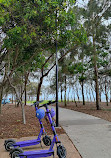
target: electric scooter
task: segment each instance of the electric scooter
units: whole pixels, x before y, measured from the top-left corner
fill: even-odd
[[[50,100],[49,102],[40,106],[39,107],[39,108],[43,107],[47,108],[46,109],[46,112],[51,126],[54,136],[52,141],[51,144],[50,148],[47,150],[41,150],[29,151],[25,151],[25,153],[22,149],[21,151],[21,148],[17,148],[13,149],[10,153],[11,158],[36,158],[53,156],[54,158],[54,152],[53,148],[55,143],[57,146],[57,154],[59,158],[66,158],[66,150],[65,148],[59,140],[58,135],[57,136],[56,132],[52,118],[50,112],[48,108],[48,104],[49,105],[57,102],[55,101],[51,102]],[[39,118],[38,116],[41,115],[41,117],[42,115],[41,120],[45,115],[42,114],[44,113],[42,108],[41,110],[42,110],[40,115],[40,110],[39,112],[40,108],[39,110],[38,108],[36,117]]]
[[[41,148],[42,147],[41,140],[41,136],[44,135],[43,139],[43,143],[47,146],[50,146],[51,144],[51,140],[49,136],[48,137],[46,133],[43,125],[41,119],[39,119],[39,121],[41,128],[38,136],[37,139],[31,140],[29,140],[17,142],[13,139],[11,139],[5,140],[4,144],[6,151],[10,151],[15,148],[18,147],[22,147],[20,148],[34,145],[41,144]],[[38,108],[37,106],[43,101],[41,101],[37,102],[39,101],[36,102],[32,105],[30,106],[35,106],[35,109],[37,112]]]

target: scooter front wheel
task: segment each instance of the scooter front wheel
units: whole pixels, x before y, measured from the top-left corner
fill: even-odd
[[[64,146],[63,145],[59,145],[58,147],[57,145],[57,154],[59,158],[66,158],[66,150]]]
[[[10,152],[10,154],[11,158],[20,158],[19,154],[24,152],[23,151],[21,148],[16,148],[14,149]]]

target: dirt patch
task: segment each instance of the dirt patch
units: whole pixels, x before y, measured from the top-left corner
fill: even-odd
[[[25,106],[26,121],[26,125],[25,126],[22,122],[22,111],[21,107],[15,107],[15,105],[9,104],[2,106],[2,114],[0,116],[0,137],[1,139],[6,138],[17,138],[24,137],[35,136],[39,134],[40,130],[40,125],[38,120],[35,116],[35,110],[34,108],[29,106]],[[52,133],[52,131],[50,127],[50,123],[49,126],[44,118],[43,120],[43,124],[46,131],[48,135],[51,135]],[[63,128],[56,130],[58,135],[61,134],[65,133],[63,129]]]
[[[22,122],[22,112],[21,107],[15,107],[15,106],[11,104],[6,104],[8,105],[2,106],[2,113],[0,116],[0,138],[14,138],[12,137],[18,138],[23,137],[34,136],[38,135],[40,130],[40,126],[38,120],[35,116],[35,110],[34,108],[29,106],[25,106],[26,121],[26,125],[25,126]],[[109,103],[109,106],[106,106],[106,103],[101,103],[100,108],[102,109],[100,110],[96,110],[96,104],[93,102],[86,102],[86,105],[82,105],[82,102],[77,102],[77,108],[74,102],[69,102],[66,108],[77,111],[92,115],[109,121],[111,122],[111,103]],[[49,126],[44,118],[43,120],[43,124],[46,131],[48,135],[52,135],[52,131],[50,127],[50,124]],[[56,129],[57,133],[58,134],[62,134],[66,132],[64,131],[62,127],[61,129]],[[64,103],[59,103],[59,106],[64,107]]]
[[[94,102],[86,102],[86,105],[82,105],[82,102],[77,102],[77,107],[74,102],[68,102],[66,108],[64,105],[64,103],[60,103],[58,104],[62,107],[65,107],[65,108],[77,111],[85,113],[91,115],[104,119],[111,122],[111,104],[110,102],[108,107],[105,102],[101,102],[100,105],[100,110],[96,110],[96,103]]]

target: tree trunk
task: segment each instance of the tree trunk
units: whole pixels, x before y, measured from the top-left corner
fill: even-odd
[[[4,87],[6,82],[5,83],[6,75],[6,67],[5,70],[5,74],[3,78],[3,80],[0,86],[0,115],[2,112],[1,108],[2,104],[3,92]]]
[[[74,95],[74,101],[77,108],[77,103],[75,97],[75,92]]]
[[[108,96],[106,92],[106,105],[108,106],[109,105],[108,102]]]
[[[91,90],[94,102],[95,102],[95,98],[92,87]]]
[[[22,95],[23,88],[21,84],[21,94],[20,96],[21,100],[21,104],[23,100],[23,93]],[[22,108],[22,103],[21,106]]]
[[[13,89],[12,91],[12,105],[13,103]]]
[[[84,105],[85,105],[85,101],[84,92],[84,82],[82,80],[81,84],[82,92],[83,104]]]
[[[88,92],[87,88],[86,90],[87,102],[89,102]]]
[[[99,93],[100,101],[101,103],[101,90]]]
[[[100,79],[99,88],[99,95],[100,101],[101,103],[101,99],[102,89],[102,84]]]
[[[111,81],[109,81],[110,89],[110,104],[111,102]]]
[[[99,92],[98,79],[98,71],[96,62],[94,68],[95,72],[94,70],[95,74],[95,85],[96,99],[96,107],[98,111],[100,109],[99,96]]]
[[[107,88],[106,81],[106,77],[105,80],[105,90],[106,102],[107,107],[108,105],[108,99]]]
[[[27,83],[27,79],[25,75],[25,83],[24,87],[25,95],[25,105],[26,107],[27,97],[27,91],[26,87]]]
[[[37,97],[36,100],[39,101],[40,94],[41,88],[43,81],[43,75],[40,79],[40,81],[38,85],[37,93]]]
[[[2,110],[1,109],[2,102],[3,92],[3,86],[1,86],[0,93],[0,115]]]
[[[69,94],[70,92],[68,90],[68,96],[67,101],[69,104]]]
[[[78,100],[78,102],[80,102],[79,97],[78,88],[76,87],[77,96]]]
[[[15,94],[15,108],[17,105],[17,100],[16,91]]]
[[[22,108],[22,114],[23,124],[26,124],[26,120],[25,115],[24,105],[22,104],[21,97],[18,96],[17,90],[12,84],[10,80],[10,78],[8,78],[10,85],[14,90],[17,98],[18,99],[18,103],[20,103]],[[21,93],[22,95],[24,94],[22,93]],[[23,92],[24,92],[24,91],[23,90]]]
[[[29,75],[29,71],[28,73],[25,73],[25,82],[24,86],[25,98],[25,106],[27,102],[27,83]]]
[[[65,92],[64,101],[64,105],[67,106],[66,97],[66,74],[65,77]]]
[[[21,101],[22,106],[21,104],[22,108],[22,112],[23,124],[26,124],[25,112],[24,107],[24,105]]]
[[[74,102],[73,95],[71,95],[71,101]]]
[[[94,53],[93,51],[94,55],[94,69],[95,81],[95,85],[96,99],[96,107],[98,111],[100,109],[100,105],[99,94],[99,90],[98,77],[98,73],[97,60],[96,62],[97,58],[96,49],[95,42],[95,38],[93,34],[93,43]]]
[[[91,93],[91,91],[89,90],[90,102],[92,102]]]
[[[62,88],[62,83],[61,86],[61,102],[63,102],[62,91],[63,91]]]

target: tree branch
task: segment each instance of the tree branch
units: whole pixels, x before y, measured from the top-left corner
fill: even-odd
[[[45,62],[42,66],[42,69],[50,59],[54,54],[53,52],[48,58],[48,60],[47,58]]]
[[[7,50],[2,49],[0,52],[2,54],[0,57],[0,65],[2,62],[3,61],[7,54]],[[5,52],[3,53],[3,51]],[[3,54],[2,53],[3,53]]]
[[[59,63],[62,59],[64,57],[70,52],[77,47],[77,45],[75,46],[66,52],[63,56],[58,59],[58,61]],[[56,61],[51,68],[43,75],[43,77],[47,76],[52,69],[53,69],[56,64]]]

